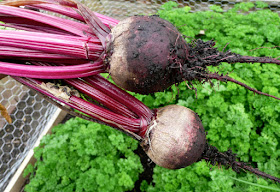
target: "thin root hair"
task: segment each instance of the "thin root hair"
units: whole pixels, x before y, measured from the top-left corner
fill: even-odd
[[[209,75],[208,73],[206,78],[210,79],[214,79],[225,82],[232,82],[241,86],[257,94],[266,96],[271,97],[275,99],[280,100],[280,98],[266,93],[262,92],[247,85],[246,84],[236,80],[232,78],[227,75],[220,75],[217,73],[210,73]]]
[[[234,171],[238,173],[242,170],[246,172],[247,171],[261,177],[280,183],[280,178],[275,177],[271,175],[265,173],[261,171],[256,168],[249,166],[248,163],[236,161],[237,157],[237,155],[230,150],[230,149],[224,152],[220,152],[216,147],[212,146],[207,143],[205,147],[205,149],[200,160],[199,161],[203,159],[209,164],[220,167],[222,165],[224,165],[226,169],[230,168]]]

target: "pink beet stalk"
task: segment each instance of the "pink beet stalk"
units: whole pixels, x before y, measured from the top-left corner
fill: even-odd
[[[98,74],[104,72],[104,68],[101,61],[95,61],[97,62],[77,65],[65,66],[33,66],[29,67],[28,65],[13,64],[13,63],[0,62],[0,69],[1,73],[14,76],[28,77],[30,78],[51,79],[59,79],[78,78],[90,76]]]
[[[0,59],[2,59],[0,66],[0,73],[9,75],[45,79],[58,79],[73,78],[91,76],[100,73],[105,72],[105,68],[99,60],[103,60],[105,38],[102,37],[110,32],[110,27],[116,25],[119,21],[99,14],[96,15],[81,4],[77,5],[76,2],[60,0],[48,0],[44,1],[34,0],[28,1],[13,1],[0,3],[0,21],[4,21],[0,25],[25,31],[16,31],[10,30],[7,34],[7,30],[0,30]],[[88,24],[75,21],[50,15],[36,11],[12,6],[26,6],[32,8],[37,8],[67,16],[88,23]],[[70,68],[50,66],[46,68],[42,67],[37,67],[30,65],[26,67],[25,62],[33,63],[36,62],[45,62],[55,64],[76,64]],[[90,22],[86,20],[94,14],[94,20],[99,21],[98,26],[90,26]],[[78,6],[82,9],[87,9],[86,13],[88,17],[84,17],[77,8]],[[11,64],[17,59],[17,64]],[[62,72],[65,68],[65,73]]]
[[[77,79],[68,79],[70,80],[65,80],[66,83],[72,86],[78,90],[92,98],[100,103],[104,106],[116,113],[123,115],[130,118],[137,118],[137,115],[131,111],[124,105],[116,100],[112,97],[106,94],[101,91],[90,85],[84,81]]]
[[[150,109],[140,101],[137,99],[133,97],[125,91],[121,89],[120,89],[115,85],[111,83],[101,76],[99,75],[95,75],[95,76],[84,78],[86,81],[95,87],[99,90],[110,95],[111,95],[111,97],[124,104],[131,110],[135,112],[137,115],[146,119],[150,119],[153,115],[153,113],[151,109]]]
[[[52,12],[67,16],[71,18],[78,19],[76,20],[84,21],[84,18],[79,14],[73,8],[67,7],[61,5],[49,4],[35,4],[37,5],[27,6],[33,8],[37,8],[43,10]],[[119,21],[115,19],[111,18],[101,14],[94,12],[96,16],[100,19],[102,23],[109,27],[111,26],[115,26]]]
[[[154,116],[154,112],[145,105],[140,101],[134,97],[129,94],[99,75],[95,75],[88,78],[83,78],[83,80],[75,79],[69,79],[63,80],[68,84],[72,86],[86,95],[92,98],[97,101],[104,106],[114,112],[127,117],[133,118],[137,118],[141,120],[141,124],[139,132],[141,137],[145,134],[148,124]],[[50,64],[44,63],[33,63],[33,64],[41,66],[51,66]]]
[[[85,36],[84,32],[89,32],[89,27],[84,24],[74,21],[54,16],[26,9],[19,8],[2,5],[0,5],[1,21],[8,23],[10,22],[13,23],[21,25],[23,24],[28,26],[37,27],[38,29],[46,27],[55,29],[69,35],[70,34],[80,36]]]
[[[77,78],[91,76],[106,71],[99,58],[103,55],[104,49],[100,41],[93,33],[87,25],[79,22],[50,15],[31,10],[3,5],[0,5],[0,20],[6,22],[4,25],[18,29],[24,29],[28,31],[14,31],[0,30],[0,40],[1,44],[0,51],[0,57],[4,62],[0,62],[0,73],[9,75],[45,79],[56,79]],[[52,66],[42,67],[29,65],[27,66],[19,63],[32,62],[36,61],[53,63],[75,64],[79,64],[75,66],[64,67]],[[9,61],[13,61],[18,59],[18,64],[13,64]],[[61,13],[66,13],[64,8]],[[65,0],[64,4],[67,4]]]
[[[13,5],[17,4],[18,6],[27,4],[31,6],[36,6],[35,3],[39,6],[44,7],[48,10],[68,16],[72,16],[83,21],[78,11],[73,9],[78,6],[74,2],[66,1],[48,1],[52,3],[47,6],[46,1],[42,4],[38,1],[12,1],[0,6],[0,20],[7,26],[27,31],[16,31],[10,30],[7,34],[7,30],[0,30],[0,58],[3,62],[0,63],[0,73],[8,75],[45,79],[56,79],[77,78],[91,76],[100,73],[105,72],[105,68],[101,62],[104,51],[104,39],[97,38],[93,31],[87,24],[71,20],[50,15],[32,10],[15,7],[7,6],[7,4]],[[28,62],[45,62],[55,64],[74,64],[78,66],[50,66],[44,67],[28,65],[22,65]],[[110,19],[108,17],[99,15],[105,21],[109,21],[106,27],[101,21],[98,26],[104,25],[100,32],[104,35],[109,32],[109,24],[115,24],[116,20]],[[18,60],[16,64],[12,64],[11,61]],[[62,5],[55,4],[59,2]],[[103,32],[101,31],[107,29]]]
[[[122,115],[120,115],[102,107],[92,103],[74,95],[70,95],[68,98],[62,97],[58,94],[58,95],[55,94],[50,91],[51,89],[47,90],[42,87],[42,81],[34,79],[17,77],[14,77],[16,80],[39,92],[67,105],[82,112],[83,113],[88,115],[95,119],[96,119],[106,124],[118,129],[125,130],[132,132],[138,133],[140,131],[141,121],[143,120],[139,119],[129,118]]]
[[[63,35],[49,34],[38,32],[14,31],[10,31],[7,34],[7,30],[0,30],[1,42],[1,47],[6,47],[6,49],[0,52],[0,57],[4,57],[8,55],[10,57],[16,57],[28,59],[31,55],[26,54],[26,51],[35,51],[37,55],[36,60],[40,61],[39,54],[44,59],[53,54],[61,55],[61,59],[68,57],[74,60],[81,59],[88,60],[95,60],[99,58],[103,51],[103,47],[101,45],[99,40],[95,37],[87,38],[89,37],[80,37]],[[15,53],[12,56],[11,52]],[[44,38],[41,37],[44,36]]]
[[[114,127],[122,129],[125,129],[129,131],[138,133],[140,128],[140,121],[139,119],[135,119],[127,118],[121,115],[112,112],[96,105],[86,101],[80,98],[75,96],[71,96],[70,98],[70,102],[71,102],[76,106],[82,111],[82,110],[87,114],[108,124]]]

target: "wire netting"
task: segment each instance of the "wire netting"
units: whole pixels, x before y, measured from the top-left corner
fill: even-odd
[[[91,0],[83,0],[81,1],[93,10],[97,12],[120,20],[125,18],[129,16],[138,15],[145,15],[156,14],[162,4],[168,2],[168,0],[101,0],[97,1]],[[210,6],[214,5],[218,5],[222,7],[225,11],[233,7],[236,3],[245,2],[256,2],[257,0],[250,1],[248,0],[190,0],[172,0],[180,5],[178,6],[189,6],[192,12],[209,10]],[[280,0],[273,1],[267,0],[262,0],[268,4],[270,9],[276,12],[280,13]]]
[[[56,109],[56,107],[50,104],[34,92],[23,86],[18,83],[9,77],[0,80],[0,103],[5,106],[13,119],[13,123],[9,124],[0,115],[0,191],[4,191],[5,188],[13,175],[26,156],[28,151],[32,149],[36,140],[41,132],[43,131],[48,121]],[[82,2],[95,11],[100,13],[120,20],[132,15],[143,14],[154,14],[157,12],[161,5],[167,2],[167,0],[97,0],[83,0]],[[232,8],[235,4],[244,1],[224,0],[217,1],[215,0],[192,0],[186,1],[182,0],[180,1],[175,1],[181,6],[190,6],[192,12],[208,10],[211,5],[220,5],[225,10]],[[269,4],[269,8],[274,11],[280,13],[280,1],[264,1]]]
[[[0,115],[0,191],[3,191],[18,168],[28,153],[33,147],[38,137],[43,130],[56,109],[56,107],[50,104],[39,96],[35,92],[20,84],[10,77],[6,77],[0,80],[0,102],[8,111],[13,121],[12,124],[7,123],[5,119]]]

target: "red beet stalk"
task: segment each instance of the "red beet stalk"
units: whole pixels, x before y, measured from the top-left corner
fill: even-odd
[[[73,90],[67,89],[66,90],[67,86],[57,86],[59,85],[45,83],[37,79],[26,78],[18,77],[13,77],[18,81],[37,91],[54,99],[59,102],[63,103],[72,108],[76,109],[85,114],[86,114],[102,123],[121,130],[138,134],[143,130],[148,124],[148,120],[141,116],[135,114],[113,98],[105,94],[100,95],[96,94],[99,90],[84,82],[80,80],[72,79],[66,81],[77,86],[79,85],[79,89],[90,96],[97,101],[101,101],[100,105],[93,102],[87,101],[76,95]],[[149,113],[144,116],[150,116],[149,122],[153,116],[153,112],[146,107]],[[131,100],[135,100],[139,103],[137,99],[128,94],[125,96],[130,97]],[[141,107],[136,104],[134,108]]]
[[[0,67],[0,73],[9,75],[45,79],[60,79],[84,77],[106,72],[103,63],[95,60],[100,60],[104,53],[104,39],[97,38],[94,32],[89,25],[80,22],[58,17],[32,10],[17,7],[7,6],[9,4],[18,6],[28,4],[29,8],[38,8],[71,17],[85,22],[83,17],[72,7],[66,7],[65,5],[71,6],[75,4],[64,1],[59,1],[62,5],[53,3],[56,1],[50,1],[54,4],[41,3],[38,1],[15,1],[8,3],[3,3],[6,5],[0,5],[0,21],[5,22],[0,25],[26,31],[21,31],[9,30],[8,34],[6,30],[0,30],[1,45],[0,50],[0,58],[2,61]],[[63,66],[49,67],[40,67],[30,65],[26,68],[26,62],[42,62],[77,65],[78,66],[61,67]],[[109,26],[113,26],[117,24],[117,20],[98,14],[101,20],[99,23],[109,32]],[[104,35],[103,30],[98,30]],[[65,74],[59,73],[65,71]],[[11,63],[17,63],[16,65]]]

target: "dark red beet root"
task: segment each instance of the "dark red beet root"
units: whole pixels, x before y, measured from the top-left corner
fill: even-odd
[[[220,75],[216,73],[209,73],[206,66],[217,66],[222,62],[235,63],[239,62],[244,63],[274,63],[280,65],[280,60],[266,57],[258,57],[242,56],[229,51],[225,52],[220,52],[214,46],[216,42],[212,41],[203,42],[199,39],[194,41],[190,44],[187,43],[177,29],[171,23],[156,16],[134,16],[120,22],[118,25],[113,28],[111,33],[107,36],[106,45],[106,52],[104,61],[112,78],[117,85],[124,89],[142,94],[148,94],[163,91],[172,85],[184,81],[188,81],[192,86],[192,81],[205,82],[215,79],[226,82],[229,81],[240,85],[253,92],[275,98],[280,100],[280,98],[261,92],[233,79],[226,75]]]
[[[199,117],[196,113],[189,109],[182,106],[171,105],[158,109],[155,120],[151,124],[147,131],[144,139],[141,144],[144,150],[154,163],[165,168],[173,169],[177,169],[185,167],[190,165],[194,163],[201,158],[203,152],[205,148],[206,142],[206,137],[205,132]]]
[[[117,26],[112,29],[112,32],[107,40],[106,56],[105,61],[108,65],[108,69],[111,76],[115,83],[121,87],[127,90],[143,94],[147,94],[164,90],[175,83],[175,78],[176,74],[172,68],[172,64],[175,62],[183,64],[187,56],[187,45],[184,39],[175,27],[171,23],[156,16],[134,16],[120,22]]]

